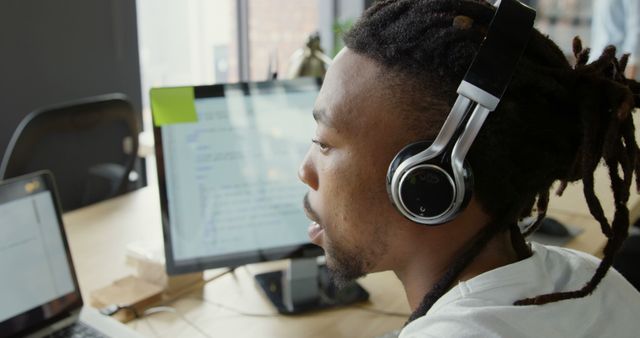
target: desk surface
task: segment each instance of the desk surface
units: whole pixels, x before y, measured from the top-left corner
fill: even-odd
[[[378,314],[356,307],[320,312],[292,317],[276,315],[275,310],[254,284],[252,276],[259,272],[283,268],[283,261],[245,266],[236,270],[235,275],[229,274],[207,284],[202,291],[195,291],[170,304],[178,313],[163,312],[151,315],[142,320],[133,321],[129,325],[149,337],[232,337],[373,337],[401,327],[406,318]],[[88,303],[91,291],[110,284],[116,279],[134,273],[134,268],[125,264],[125,251],[127,244],[137,241],[162,241],[160,214],[156,187],[150,186],[117,198],[65,214],[64,222],[83,298]],[[410,313],[402,286],[391,272],[368,275],[360,282],[371,294],[371,302],[360,305],[366,308],[405,313]],[[222,307],[229,307],[244,313],[270,315],[265,317],[253,317],[239,314]]]
[[[291,317],[276,315],[274,309],[254,284],[252,276],[257,273],[282,267],[280,262],[246,266],[207,284],[203,290],[191,293],[170,304],[176,312],[160,312],[132,322],[128,324],[148,337],[348,337],[374,337],[401,327],[406,318],[370,312],[360,307],[352,307]],[[110,284],[116,279],[135,273],[134,269],[125,264],[125,251],[127,244],[137,241],[163,242],[157,188],[153,183],[149,187],[88,207],[64,214],[65,226],[83,297],[88,304],[91,291]],[[364,308],[404,313],[410,313],[402,286],[392,272],[370,274],[359,282],[371,293],[370,303],[362,304]],[[584,212],[572,212],[565,209],[552,210],[548,213],[561,221],[584,228],[583,232],[568,243],[568,247],[596,254],[601,250],[604,239],[595,220]],[[252,316],[242,315],[225,307],[245,313],[267,315],[263,316]]]

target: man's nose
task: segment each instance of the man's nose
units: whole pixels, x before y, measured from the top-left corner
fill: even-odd
[[[311,151],[308,151],[298,170],[298,176],[300,180],[314,190],[318,190],[318,178],[313,161],[311,157]]]

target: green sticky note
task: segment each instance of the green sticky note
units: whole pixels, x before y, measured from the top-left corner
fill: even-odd
[[[197,116],[194,101],[194,91],[193,87],[176,87],[172,88],[152,88],[150,93],[153,119],[155,126],[160,126],[179,123],[197,122]]]

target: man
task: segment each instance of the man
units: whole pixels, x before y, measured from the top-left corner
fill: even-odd
[[[538,32],[534,31],[509,87],[497,109],[486,120],[467,157],[474,174],[474,191],[468,206],[453,220],[437,226],[426,226],[407,219],[392,204],[386,189],[387,171],[396,154],[407,145],[420,140],[434,140],[457,95],[456,90],[485,35],[495,9],[484,1],[442,0],[379,1],[367,11],[345,38],[346,46],[329,69],[312,114],[318,123],[313,143],[299,170],[299,177],[309,188],[304,207],[312,223],[308,229],[312,242],[324,248],[329,268],[338,284],[372,272],[392,270],[402,282],[413,313],[400,337],[627,337],[636,335],[640,296],[615,270],[609,270],[612,258],[625,236],[629,221],[626,202],[639,151],[633,136],[633,122],[630,116],[636,93],[627,88],[613,50],[608,50],[595,65],[586,65],[587,54],[576,41],[577,66],[574,71],[556,45]],[[602,262],[586,254],[558,248],[526,244],[516,221],[530,214],[535,204],[543,218],[553,181],[570,182],[583,179],[585,196],[593,213],[609,239]],[[593,172],[602,157],[612,169],[612,184],[616,201],[616,214],[611,224],[603,217],[598,199],[593,193]]]

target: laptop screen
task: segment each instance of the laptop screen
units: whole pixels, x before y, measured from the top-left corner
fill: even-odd
[[[71,262],[50,176],[45,173],[6,181],[0,184],[0,277],[0,336],[10,335],[28,329],[40,327],[51,319],[78,307],[82,304]]]

